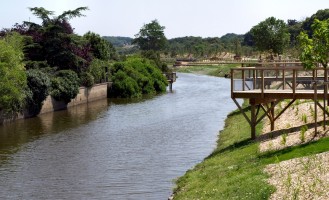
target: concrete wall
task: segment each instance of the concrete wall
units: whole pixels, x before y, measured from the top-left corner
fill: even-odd
[[[57,101],[49,95],[43,103],[43,106],[39,114],[39,115],[44,113],[53,112],[59,110],[67,109],[69,107],[75,106],[81,104],[86,104],[86,103],[98,100],[107,98],[107,93],[112,84],[110,83],[100,83],[102,84],[97,84],[90,88],[82,87],[79,88],[79,92],[76,98],[71,100],[71,102],[67,104],[61,101]],[[0,124],[12,121],[17,119],[21,119],[31,117],[25,110],[23,113],[20,113],[16,116],[10,119],[7,119],[1,118],[1,111],[0,114]]]
[[[66,105],[65,103],[61,101],[57,101],[54,99],[49,95],[43,103],[43,106],[40,112],[40,114],[51,112],[58,110],[62,110],[67,108],[81,104],[83,104],[97,100],[107,98],[107,94],[108,88],[112,85],[109,83],[103,83],[95,85],[92,88],[80,87],[79,92],[75,99],[72,99],[71,102]]]

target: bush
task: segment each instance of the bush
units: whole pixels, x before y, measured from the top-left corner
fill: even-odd
[[[88,72],[94,77],[95,83],[97,83],[101,82],[101,80],[105,78],[106,74],[105,73],[105,67],[110,65],[110,63],[106,61],[103,61],[98,59],[94,59],[91,63],[88,69]]]
[[[130,97],[139,97],[143,94],[142,93],[137,83],[133,78],[129,77],[126,73],[121,70],[119,70],[113,77],[113,83],[111,92],[111,96],[117,97],[121,97],[125,98]]]
[[[27,78],[27,84],[30,91],[28,93],[26,101],[27,103],[27,108],[30,114],[34,116],[38,114],[42,108],[43,102],[47,97],[49,93],[48,90],[50,86],[50,79],[47,74],[37,69],[26,70]]]
[[[55,76],[51,81],[51,94],[56,100],[61,101],[65,101],[63,102],[68,103],[72,100],[71,99],[75,98],[79,91],[80,81],[77,74],[74,71],[70,70],[61,70],[57,72],[56,72]]]
[[[0,110],[6,117],[10,117],[14,115],[23,109],[26,95],[25,91],[27,87],[27,82],[25,70],[23,61],[24,57],[23,48],[23,37],[16,33],[14,33],[0,39]]]
[[[162,74],[162,73],[153,63],[153,61],[136,57],[132,57],[123,62],[113,64],[113,83],[112,90],[109,96],[118,97],[132,97],[141,96],[141,94],[154,94],[158,92],[163,92],[166,90],[167,82],[166,78]],[[138,89],[134,88],[137,84]]]
[[[94,78],[91,74],[92,73],[86,72],[82,73],[80,75],[81,86],[82,85],[86,87],[92,87],[94,84],[95,83]]]

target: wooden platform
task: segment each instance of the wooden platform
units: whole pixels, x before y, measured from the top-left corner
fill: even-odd
[[[288,65],[284,67],[279,67],[275,64],[269,67],[244,67],[231,69],[231,97],[238,107],[250,125],[251,129],[251,138],[256,139],[256,126],[263,118],[267,116],[271,123],[271,130],[274,130],[274,122],[282,113],[286,111],[289,106],[293,104],[296,99],[309,99],[314,101],[316,114],[318,106],[324,113],[324,125],[326,122],[326,115],[329,115],[328,111],[326,109],[326,103],[328,96],[328,73],[327,69],[320,68],[316,68],[312,70],[305,70],[299,65],[293,65],[296,63],[285,63]],[[236,99],[238,98],[249,99],[251,114],[250,118],[246,115]],[[279,114],[275,115],[274,110],[276,105],[286,99],[290,99],[288,104]],[[260,108],[265,113],[258,117]],[[324,101],[323,106],[318,102],[320,99]],[[318,124],[316,120],[314,124]]]

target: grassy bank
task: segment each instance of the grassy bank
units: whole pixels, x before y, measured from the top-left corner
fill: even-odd
[[[238,67],[241,65],[231,64],[224,64],[226,65],[208,66],[183,66],[175,68],[176,71],[178,72],[189,73],[193,73],[207,75],[220,77],[224,77],[225,74],[229,74],[232,67]]]
[[[239,111],[235,111],[230,114],[226,120],[224,130],[219,133],[218,145],[214,152],[201,163],[197,165],[176,181],[177,186],[174,190],[174,199],[217,199],[268,199],[272,192],[276,189],[267,183],[268,175],[263,172],[264,167],[269,164],[290,159],[324,152],[329,150],[329,138],[325,138],[311,143],[285,149],[279,151],[264,153],[260,153],[258,149],[259,142],[249,140],[250,134],[250,127]],[[262,127],[262,123],[257,128],[258,134]],[[248,115],[250,115],[250,110],[245,108]]]

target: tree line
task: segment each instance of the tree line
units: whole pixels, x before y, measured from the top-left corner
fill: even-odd
[[[221,37],[212,37],[206,38],[190,36],[168,39],[164,47],[161,52],[163,56],[177,58],[189,56],[193,56],[195,58],[210,58],[219,55],[224,52],[229,52],[235,55],[244,56],[255,56],[261,54],[275,55],[284,53],[293,57],[297,58],[300,52],[299,45],[298,36],[303,32],[307,33],[311,38],[313,32],[312,29],[312,25],[316,19],[321,21],[329,19],[329,9],[326,9],[318,11],[310,17],[299,21],[294,19],[290,19],[286,22],[282,20],[271,17],[268,18],[254,26],[245,34],[240,34],[228,33]],[[127,54],[136,53],[140,50],[132,46],[134,38],[125,37],[105,37],[108,41],[116,43],[115,47],[119,50],[120,54]]]
[[[16,24],[11,28],[0,30],[0,115],[9,116],[26,109],[33,115],[38,115],[45,97],[50,94],[53,98],[67,103],[77,95],[79,86],[90,87],[96,83],[108,80],[114,82],[110,95],[114,97],[139,97],[145,94],[155,94],[166,90],[167,81],[161,73],[169,70],[168,65],[162,61],[161,57],[168,57],[191,56],[197,58],[210,58],[224,52],[230,52],[238,56],[252,56],[264,53],[274,55],[286,53],[299,57],[306,67],[314,66],[314,63],[320,63],[323,67],[327,67],[329,58],[329,9],[319,11],[310,17],[302,21],[288,20],[287,23],[282,20],[270,17],[251,28],[245,35],[227,34],[219,38],[184,37],[167,40],[164,33],[165,27],[155,20],[143,25],[133,39],[127,38],[101,37],[98,33],[88,32],[82,36],[75,34],[69,22],[72,18],[85,16],[81,13],[89,8],[81,7],[74,10],[66,11],[55,17],[53,12],[40,7],[30,8],[32,13],[42,20],[41,24],[30,22],[24,22],[20,24]],[[118,53],[117,49],[108,40],[116,40],[115,44],[130,50]]]
[[[96,33],[88,32],[82,36],[75,34],[69,20],[76,17],[83,17],[83,11],[87,10],[87,7],[80,7],[74,10],[65,11],[60,15],[54,17],[54,12],[41,7],[28,8],[36,16],[42,20],[41,24],[30,22],[17,23],[11,28],[4,29],[0,31],[0,118],[14,117],[18,112],[26,111],[31,115],[37,115],[41,110],[43,102],[49,94],[56,100],[68,103],[78,94],[80,86],[90,87],[97,83],[108,81],[113,81],[113,86],[110,92],[110,96],[115,97],[139,97],[143,94],[153,94],[166,91],[167,81],[161,71],[162,64],[155,53],[146,52],[144,57],[141,56],[119,57],[113,45]]]

